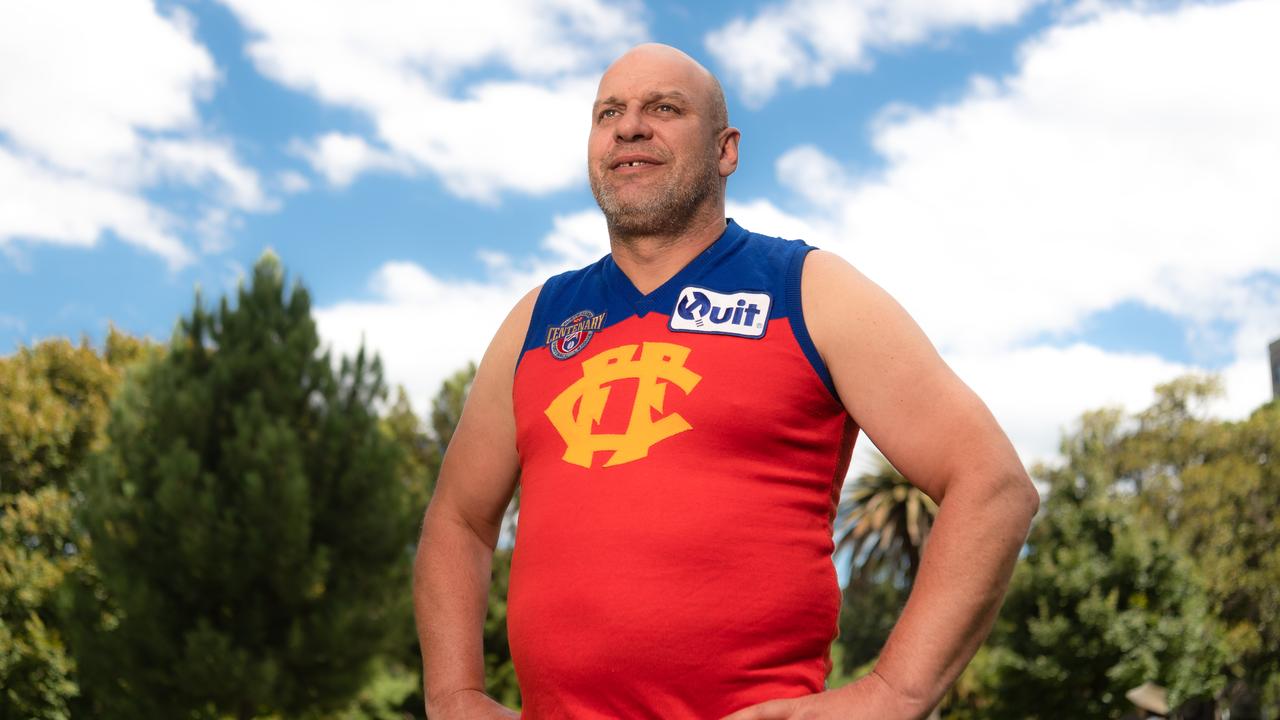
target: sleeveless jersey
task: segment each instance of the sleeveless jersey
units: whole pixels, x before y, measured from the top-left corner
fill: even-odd
[[[831,379],[805,329],[800,300],[801,263],[811,246],[747,232],[730,219],[722,236],[668,281],[645,296],[609,257],[546,281],[537,299],[514,379],[513,398],[521,472],[521,499],[508,596],[508,635],[526,718],[716,718],[765,700],[806,695],[824,690],[841,599],[833,564],[832,519],[858,429],[837,398]]]

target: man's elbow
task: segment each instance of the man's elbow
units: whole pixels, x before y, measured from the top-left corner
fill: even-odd
[[[1038,512],[1041,500],[1038,490],[1025,470],[1020,465],[1011,469],[1004,474],[1005,479],[1000,487],[999,493],[1004,497],[1009,498],[1012,506],[1017,517],[1029,527],[1033,519]]]
[[[958,483],[967,489],[966,495],[979,505],[993,509],[999,508],[999,514],[1008,518],[1010,523],[1024,523],[1028,529],[1039,508],[1041,500],[1038,490],[1021,464],[1011,465],[1007,464],[982,470],[973,469],[969,472],[957,477]]]

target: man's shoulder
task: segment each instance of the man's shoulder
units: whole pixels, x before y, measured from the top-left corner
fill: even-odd
[[[817,248],[805,239],[797,237],[792,237],[786,234],[774,235],[743,228],[744,249],[753,255],[765,254],[780,257],[788,257],[797,253],[802,254]]]
[[[542,284],[544,291],[574,284],[592,277],[596,277],[603,273],[607,263],[611,261],[611,254],[606,254],[597,260],[584,266],[564,270],[548,277]]]
[[[731,220],[732,224],[740,229],[736,239],[724,254],[723,259],[716,263],[710,274],[727,281],[745,282],[768,286],[779,292],[785,292],[798,283],[805,255],[815,248],[804,240],[772,235],[743,228]]]

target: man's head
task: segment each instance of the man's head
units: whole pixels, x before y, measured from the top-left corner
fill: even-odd
[[[723,217],[725,179],[736,169],[739,132],[729,126],[723,93],[714,76],[685,53],[665,45],[648,44],[635,47],[612,64],[602,77],[594,105],[588,151],[588,166],[591,188],[607,220],[613,237],[676,234],[703,215],[716,214]]]

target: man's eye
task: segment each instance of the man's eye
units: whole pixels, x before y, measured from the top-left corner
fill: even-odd
[[[661,104],[656,107],[657,110],[664,112],[676,112],[677,110],[675,107],[669,104]]]
[[[599,119],[611,118],[617,115],[618,111],[612,108],[602,110],[599,114]]]

